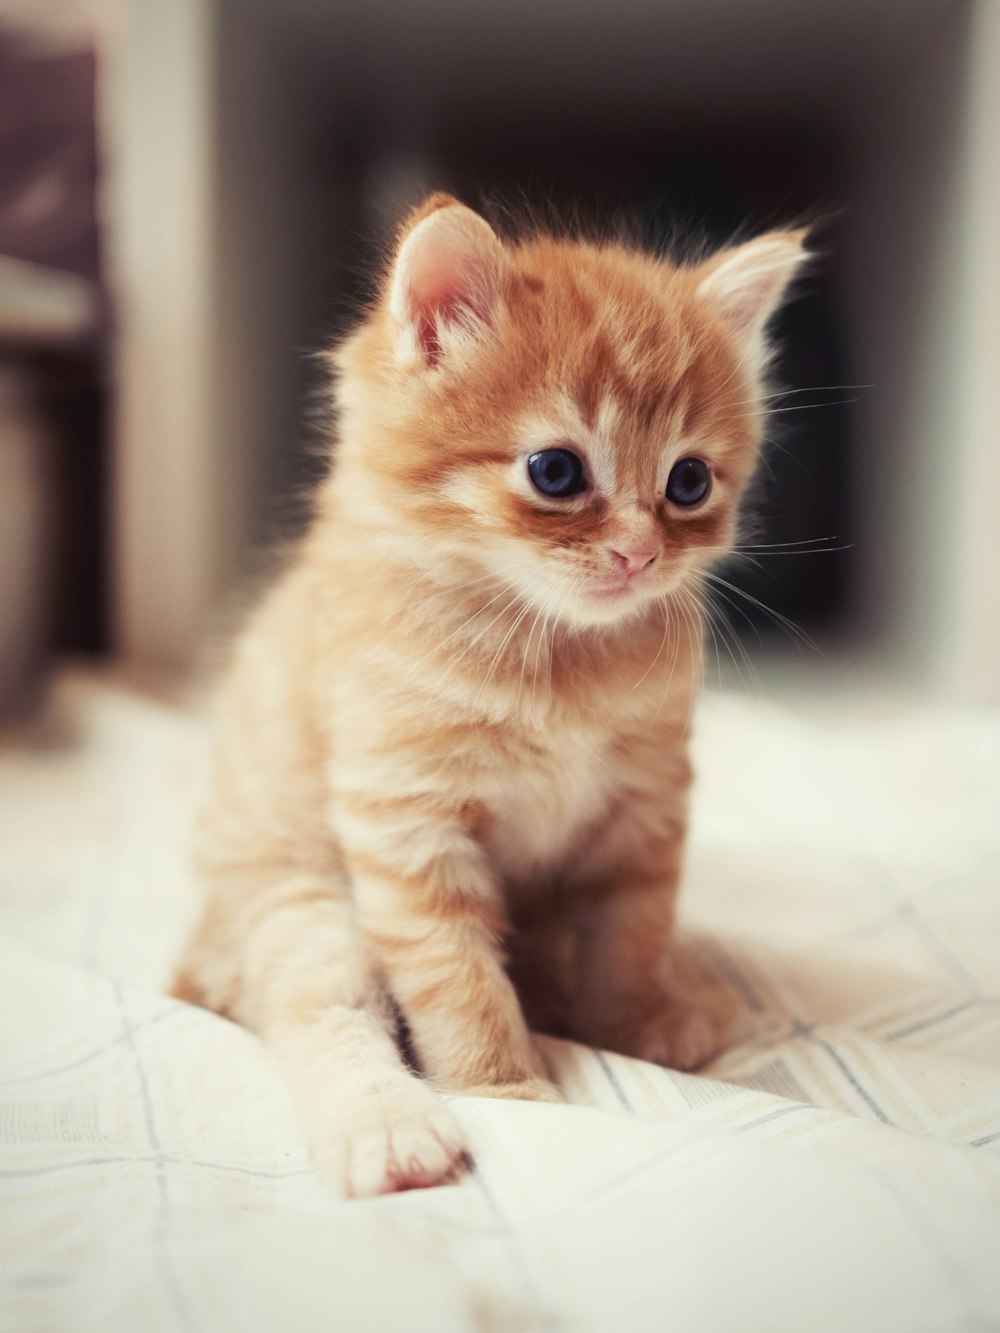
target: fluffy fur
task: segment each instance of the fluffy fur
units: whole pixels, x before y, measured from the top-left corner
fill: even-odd
[[[482,219],[450,198],[436,195],[407,221],[377,303],[335,354],[340,441],[305,540],[238,640],[222,702],[213,783],[198,852],[206,906],[177,974],[176,993],[239,1019],[262,1036],[286,1071],[320,1175],[334,1188],[358,1195],[436,1184],[459,1175],[466,1159],[459,1126],[434,1089],[497,1097],[559,1100],[532,1043],[528,1024],[662,1063],[692,1068],[713,1052],[713,1031],[671,988],[669,943],[686,820],[688,728],[701,657],[700,574],[732,540],[740,495],[754,467],[760,439],[766,324],[804,258],[801,233],[773,233],[683,268],[617,247],[540,237],[504,245]],[[570,447],[584,459],[588,489],[565,500],[543,497],[528,480],[527,456],[548,447]],[[709,497],[687,510],[664,498],[672,463],[694,455],[712,467]]]

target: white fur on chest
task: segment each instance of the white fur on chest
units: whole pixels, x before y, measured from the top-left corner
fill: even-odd
[[[557,870],[571,855],[583,832],[605,813],[614,791],[607,758],[608,738],[601,732],[574,731],[539,737],[498,770],[490,802],[493,820],[484,842],[495,869],[507,883],[527,882]]]

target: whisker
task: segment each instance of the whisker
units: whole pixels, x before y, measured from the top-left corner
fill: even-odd
[[[812,555],[828,552],[840,552],[853,549],[852,543],[835,547],[827,547],[786,551],[766,551],[758,552],[756,557],[749,557],[742,548],[730,548],[735,555],[745,556],[749,559],[759,559],[763,557],[778,557],[802,555]]]
[[[515,617],[500,643],[493,657],[473,702],[477,702],[489,682],[494,670],[500,659],[509,640],[523,620],[530,613],[531,605],[530,603],[523,607]]]
[[[520,568],[519,563],[512,562],[509,566],[503,568],[485,572],[477,578],[464,581],[442,580],[441,587],[442,592],[466,591],[486,581],[501,578]],[[414,579],[403,585],[400,591],[406,592],[420,584],[440,574],[440,566],[431,566],[422,570]]]
[[[706,650],[705,637],[705,627],[707,626],[712,635],[715,648],[719,682],[721,687],[721,664],[718,651],[718,643],[713,622],[712,608],[706,604],[706,598],[703,585],[699,584],[697,588],[689,590],[688,598],[693,608],[692,614],[696,617],[697,623],[701,630],[697,645],[698,653],[696,667],[696,689],[700,691],[704,683]],[[689,729],[696,691],[692,691],[685,721],[685,730]]]
[[[743,544],[728,546],[702,546],[697,549],[705,554],[741,554],[747,552],[754,552],[760,555],[789,554],[816,554],[848,550],[853,548],[853,543],[847,543],[837,546],[815,544],[838,541],[839,537],[819,537],[810,539],[801,539],[791,542]]]
[[[491,628],[506,615],[508,611],[517,604],[521,597],[520,592],[516,592],[514,596],[507,601],[502,609],[485,626],[481,627],[465,646],[459,655],[460,659],[466,656],[488,633]]]
[[[793,389],[779,390],[753,398],[742,400],[731,405],[738,406],[753,405],[758,402],[765,402],[777,399],[805,393],[813,393],[864,390],[876,388],[875,384],[843,384],[837,385],[808,386]]]
[[[819,648],[809,635],[787,617],[771,608],[757,598],[712,572],[706,571],[704,577],[711,582],[725,588],[758,608],[776,623],[813,651],[820,652]]]
[[[749,691],[750,686],[743,672],[744,666],[755,687],[759,685],[757,674],[747,652],[734,628],[725,617],[721,616],[719,607],[710,602],[710,615],[719,617],[715,622],[724,645],[743,688]],[[739,651],[740,661],[736,658]]]
[[[542,602],[538,606],[524,645],[521,669],[519,680],[516,710],[519,714],[524,680],[532,638],[543,614],[546,602]],[[540,647],[544,627],[539,636],[539,642],[536,648],[536,661],[535,670],[537,670],[538,647]]]
[[[673,636],[673,647],[668,674],[654,716],[654,720],[658,718],[670,691],[681,649],[681,640],[679,632],[675,632]],[[676,606],[680,615],[686,617],[684,593],[682,589],[670,596],[666,604],[666,618],[668,625],[671,621],[673,612]]]
[[[453,640],[460,634],[480,615],[502,597],[511,591],[515,585],[511,582],[484,605],[478,609],[455,629],[409,666],[406,674],[411,674],[419,665],[441,648]],[[519,594],[515,594],[514,599],[486,626],[486,630],[498,619],[503,615],[505,610],[516,601]]]
[[[704,619],[702,607],[688,590],[684,588],[680,600],[680,611],[690,637],[689,646],[697,651],[696,663],[697,683],[699,688],[703,674],[703,631]],[[669,694],[681,649],[680,635],[678,634],[668,680],[656,712],[658,717]],[[690,688],[684,726],[685,733],[689,730],[696,689]]]
[[[546,708],[550,709],[552,705],[553,685],[553,665],[555,649],[555,640],[559,625],[559,614],[565,598],[556,592],[554,596],[552,612],[552,628],[550,632],[547,668],[547,683]],[[578,584],[582,584],[583,580],[581,576],[578,580]],[[545,622],[548,623],[548,615]]]
[[[668,633],[669,623],[669,609],[668,604],[664,603],[664,627],[663,634],[656,652],[653,658],[643,674],[630,689],[631,692],[638,688],[651,672],[659,659],[665,645]]]
[[[709,612],[703,612],[703,619],[711,636],[716,660],[717,678],[717,682],[720,688],[722,687],[721,657],[720,656],[718,638],[712,616]]]
[[[833,400],[819,403],[785,406],[773,408],[765,408],[754,414],[769,417],[781,413],[804,411],[835,406],[855,404],[860,401],[857,397],[840,400]]]
[[[714,589],[715,596],[721,598],[725,603],[742,617],[753,632],[757,640],[758,644],[762,645],[762,641],[759,630],[757,626],[748,614],[740,605],[724,592],[720,589]],[[738,635],[736,640],[739,642]]]
[[[545,617],[542,626],[542,630],[536,650],[533,674],[532,708],[536,706],[536,694],[539,671],[539,662],[541,645],[546,636],[548,630],[550,617],[556,610],[558,604],[559,596],[558,591],[553,591],[550,598],[545,605]],[[554,645],[555,625],[548,639],[547,652],[548,670],[547,674],[549,683],[547,698],[547,704],[551,704],[551,680]]]

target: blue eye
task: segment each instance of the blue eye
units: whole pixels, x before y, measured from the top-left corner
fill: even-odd
[[[669,475],[665,492],[668,500],[677,505],[684,507],[691,507],[702,501],[708,494],[711,484],[711,472],[708,464],[698,457],[683,458],[675,463]]]
[[[582,461],[573,451],[561,448],[552,448],[532,454],[527,461],[528,474],[535,488],[544,495],[555,498],[567,498],[585,489],[586,483]]]

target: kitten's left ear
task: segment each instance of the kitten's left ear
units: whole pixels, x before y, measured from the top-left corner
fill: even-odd
[[[401,242],[392,269],[389,288],[389,310],[397,329],[396,355],[403,364],[420,364],[432,367],[486,336],[502,293],[506,272],[506,257],[498,237],[481,217],[448,195],[435,195],[404,223]]]
[[[767,358],[766,327],[780,305],[790,285],[810,256],[804,247],[807,232],[803,229],[795,231],[774,231],[715,255],[701,266],[696,293],[699,298],[711,304],[743,351],[747,362],[763,370]]]

